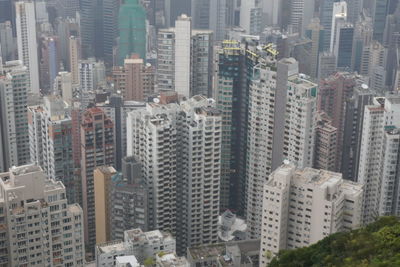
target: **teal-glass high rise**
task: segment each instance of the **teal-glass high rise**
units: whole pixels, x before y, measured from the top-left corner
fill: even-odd
[[[119,47],[118,51],[117,60],[118,65],[123,65],[124,59],[132,54],[138,54],[144,60],[146,56],[146,13],[144,7],[140,4],[138,0],[125,0],[123,4],[120,6],[118,24],[120,37],[119,42]]]

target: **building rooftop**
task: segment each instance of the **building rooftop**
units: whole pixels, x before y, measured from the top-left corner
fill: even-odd
[[[125,245],[123,241],[110,241],[112,242],[108,242],[100,244],[99,244],[96,246],[98,249],[100,253],[112,253],[116,252],[125,251],[126,249]]]
[[[144,232],[139,228],[135,229],[131,229],[124,232],[124,237],[125,241],[136,242],[150,241],[159,240],[163,239],[165,241],[170,240],[174,240],[174,239],[171,234],[164,232],[159,231],[161,230],[156,230],[145,232]]]
[[[131,267],[139,267],[140,265],[135,256],[134,255],[130,255],[128,256],[122,256],[116,257],[116,263],[118,266],[123,265]]]
[[[185,257],[178,257],[173,253],[169,253],[163,254],[165,253],[159,253],[157,256],[157,264],[163,267],[185,267],[190,265]]]
[[[188,248],[188,259],[192,260],[195,262],[213,260],[218,261],[221,266],[238,266],[233,263],[233,258],[240,256],[241,260],[240,264],[250,263],[248,256],[253,256],[257,258],[259,254],[260,248],[260,240],[245,240],[243,241],[235,241],[223,243],[207,245],[198,247]]]

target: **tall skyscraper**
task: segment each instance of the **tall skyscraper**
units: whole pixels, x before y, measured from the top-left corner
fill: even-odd
[[[318,69],[319,54],[323,44],[321,43],[324,31],[323,27],[320,25],[320,21],[318,18],[314,18],[308,26],[307,29],[307,33],[306,35],[312,40],[311,47],[311,53],[310,58],[311,56],[310,76],[317,79]]]
[[[191,15],[193,19],[193,28],[198,29],[212,30],[214,33],[215,40],[220,41],[225,40],[226,22],[226,12],[227,7],[226,0],[217,0],[213,1],[207,0],[192,0],[192,10]]]
[[[59,71],[60,64],[58,44],[58,40],[56,36],[52,37],[42,37],[40,47],[41,48],[40,69],[40,87],[43,94],[47,95],[52,93],[54,81]]]
[[[363,188],[361,184],[343,180],[340,173],[326,171],[309,168],[301,169],[292,164],[284,164],[271,174],[269,180],[264,185],[263,192],[263,210],[260,258],[260,266],[264,266],[280,251],[284,249],[292,249],[309,246],[334,233],[344,231],[349,231],[357,228],[361,225],[363,194]]]
[[[312,19],[314,15],[314,10],[315,2],[311,0],[294,0],[290,1],[290,15],[289,22],[295,32],[299,33],[300,36],[304,36],[306,30]]]
[[[319,17],[321,25],[324,29],[322,39],[322,51],[326,52],[330,50],[331,34],[332,22],[333,10],[333,6],[334,0],[322,0],[320,3],[320,8]]]
[[[7,21],[12,21],[12,16],[13,12],[12,5],[12,1],[8,0],[0,0],[0,23],[3,23]]]
[[[17,35],[18,53],[18,57],[29,70],[30,92],[37,94],[41,93],[40,92],[39,79],[39,67],[37,46],[36,33],[36,25],[35,6],[34,2],[22,1],[15,3],[16,11],[16,29]]]
[[[354,25],[347,23],[339,23],[336,28],[335,43],[333,47],[333,51],[337,58],[337,62],[336,67],[342,69],[349,69],[351,68],[353,48],[354,30]]]
[[[41,266],[84,266],[83,214],[81,207],[77,204],[68,205],[64,186],[61,181],[56,181],[51,177],[47,177],[39,166],[32,164],[11,168],[8,172],[0,173],[0,193],[3,197],[0,202],[1,211],[0,215],[4,233],[0,238],[4,245],[1,254],[2,263],[6,266],[36,265]]]
[[[336,41],[338,30],[337,31],[338,26],[342,23],[346,23],[347,21],[347,4],[344,0],[339,2],[334,2],[333,4],[332,19],[330,33],[331,33],[330,40],[330,48],[329,48],[331,53],[334,53],[334,47],[336,43]]]
[[[116,44],[116,39],[118,36],[118,14],[121,1],[117,0],[103,0],[102,7],[103,26],[102,29],[102,50],[103,48],[102,54],[104,61],[108,66],[111,66],[113,62],[114,48]]]
[[[13,36],[13,32],[12,25],[10,21],[5,21],[7,22],[0,23],[0,57],[2,57],[3,62],[15,60],[16,58],[16,54],[17,50],[15,46],[16,44],[15,39]]]
[[[56,0],[56,6],[57,16],[64,18],[71,17],[69,18],[74,18],[76,17],[76,13],[79,12],[79,0]]]
[[[125,0],[125,2],[121,5],[119,10],[118,25],[119,32],[120,36],[119,40],[117,61],[118,65],[123,65],[124,59],[134,53],[139,55],[141,59],[146,59],[146,13],[144,9],[138,1],[139,0]]]
[[[23,65],[21,61],[11,61],[2,66],[3,71],[0,77],[0,135],[1,139],[0,160],[0,171],[6,171],[13,166],[19,166],[28,163],[30,159],[29,148],[29,136],[27,116],[27,100],[29,89],[29,72],[26,66]]]
[[[262,6],[260,1],[252,0],[247,0],[249,1],[245,1],[241,2],[240,11],[240,27],[244,29],[247,34],[256,35],[261,33],[262,29]]]
[[[175,27],[175,23],[178,17],[182,15],[182,14],[186,14],[191,17],[192,4],[192,0],[165,0],[164,3],[165,27]]]
[[[94,171],[97,166],[112,166],[114,162],[114,124],[104,113],[100,108],[91,108],[86,110],[82,116],[81,131],[81,168],[82,190],[82,200],[84,213],[85,229],[85,243],[89,258],[91,258],[96,242],[95,210],[94,187]]]
[[[373,36],[374,40],[376,40],[380,42],[383,42],[384,29],[385,29],[386,21],[388,13],[389,4],[389,0],[376,0],[372,1],[372,7],[371,11],[373,23]]]
[[[258,63],[258,59],[251,50],[247,50],[239,43],[235,41],[224,41],[216,53],[218,62],[215,75],[215,88],[214,97],[217,103],[217,108],[222,111],[222,122],[223,120],[222,133],[221,174],[221,210],[230,209],[241,215],[244,215],[246,198],[245,191],[246,183],[245,179],[246,165],[246,155],[248,108],[249,87],[254,67]]]
[[[96,20],[95,18],[97,14],[100,20],[102,17],[102,13],[100,16],[99,10],[101,6],[98,2],[98,0],[80,0],[80,27],[81,31],[82,53],[82,57],[86,58],[95,56],[95,51],[96,41],[99,41],[98,39],[96,40],[96,32],[98,36],[98,32],[101,30],[100,26],[102,26],[102,21],[96,25]]]
[[[349,23],[356,24],[359,20],[360,15],[362,14],[363,8],[363,4],[364,0],[357,0],[353,1],[347,1],[347,10],[348,8],[347,15],[347,20]]]
[[[372,26],[372,22],[371,17],[367,16],[366,12],[363,12],[360,17],[357,23],[354,24],[354,38],[353,42],[352,65],[352,70],[362,74],[361,70],[361,66],[363,63],[363,56],[365,48],[368,47],[372,40],[373,29]]]

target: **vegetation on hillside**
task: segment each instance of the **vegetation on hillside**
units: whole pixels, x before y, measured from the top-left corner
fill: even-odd
[[[400,266],[400,222],[399,218],[393,217],[382,217],[377,221],[363,228],[349,232],[333,234],[317,243],[308,247],[291,250],[286,250],[279,253],[270,263],[269,267],[366,267],[386,267]]]

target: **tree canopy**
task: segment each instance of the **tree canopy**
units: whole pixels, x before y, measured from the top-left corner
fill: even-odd
[[[399,218],[393,217],[382,217],[375,222],[363,228],[349,232],[337,233],[325,238],[314,245],[298,249],[281,251],[270,263],[269,267],[287,267],[285,266],[298,267],[385,267],[400,266],[400,223]]]

